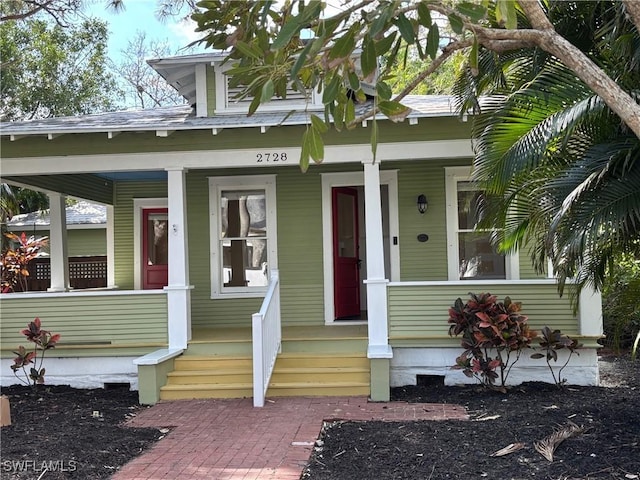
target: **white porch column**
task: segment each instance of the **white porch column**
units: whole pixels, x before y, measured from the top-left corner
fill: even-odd
[[[191,324],[190,291],[193,287],[189,285],[188,246],[185,178],[186,170],[181,168],[167,169],[168,175],[168,226],[169,232],[168,285],[163,289],[167,292],[168,312],[168,326],[169,348],[185,349],[191,337]]]
[[[115,241],[114,218],[114,207],[111,205],[106,205],[106,235],[107,257],[107,288],[116,288],[115,279]]]
[[[602,300],[601,293],[589,287],[584,287],[580,293],[579,298],[579,318],[580,334],[587,336],[598,336],[603,334]]]
[[[50,213],[50,233],[49,237],[50,253],[50,286],[47,291],[54,292],[60,292],[69,290],[69,272],[67,242],[67,235],[65,203],[66,196],[56,193],[49,193]]]
[[[364,166],[365,213],[367,279],[363,281],[367,286],[368,335],[369,335],[368,358],[392,358],[392,350],[388,342],[387,291],[388,279],[385,278],[384,265],[384,254],[380,184],[379,163],[366,162]]]

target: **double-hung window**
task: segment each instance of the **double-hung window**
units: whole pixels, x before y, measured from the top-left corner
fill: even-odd
[[[491,241],[493,230],[482,230],[478,228],[478,208],[484,198],[485,193],[470,181],[470,167],[451,167],[446,169],[447,227],[448,255],[448,273],[449,280],[479,280],[514,279],[519,277],[517,257],[499,253]]]
[[[276,207],[275,175],[263,175],[259,176],[209,177],[211,249],[212,297],[246,296],[262,296],[266,292],[271,270],[277,268]]]

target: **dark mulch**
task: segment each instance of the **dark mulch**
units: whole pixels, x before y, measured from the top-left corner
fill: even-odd
[[[307,479],[467,479],[476,478],[499,479],[640,479],[640,361],[634,362],[624,358],[606,357],[600,360],[603,384],[608,387],[558,387],[549,384],[529,383],[510,389],[506,394],[487,390],[477,386],[447,387],[435,384],[392,389],[393,400],[416,402],[458,403],[464,405],[470,414],[471,421],[417,422],[339,422],[326,425],[321,440],[303,476]],[[543,439],[569,422],[585,428],[584,432],[566,440],[558,446],[552,462],[547,461],[533,448],[534,441]],[[525,443],[524,448],[506,456],[494,457],[489,455],[512,443]]]
[[[107,479],[121,466],[147,449],[165,434],[156,429],[129,428],[121,424],[140,409],[136,392],[121,388],[84,390],[71,388],[67,386],[50,386],[42,385],[35,389],[21,386],[2,387],[2,393],[10,398],[12,425],[1,428],[1,458],[0,479],[37,479],[41,474],[43,480],[66,479]]]
[[[445,387],[437,384],[393,389],[394,400],[463,404],[468,409],[472,421],[418,422],[348,422],[327,424],[321,439],[324,445],[317,449],[303,475],[304,479],[464,479],[477,478],[500,479],[640,479],[640,361],[633,363],[624,358],[606,357],[601,362],[601,376],[606,387],[567,387],[562,389],[546,384],[526,384],[512,389],[506,394],[492,392],[476,387]],[[37,479],[45,467],[50,467],[42,479],[104,479],[166,434],[166,430],[129,428],[122,423],[142,408],[137,403],[137,394],[124,389],[78,390],[62,386],[43,386],[35,391],[25,387],[3,387],[2,392],[10,397],[13,425],[2,428],[0,479]],[[542,439],[570,421],[587,429],[584,433],[566,440],[557,448],[553,463],[544,459],[533,449],[533,441]],[[504,457],[489,457],[492,452],[515,442],[525,442],[525,448]]]

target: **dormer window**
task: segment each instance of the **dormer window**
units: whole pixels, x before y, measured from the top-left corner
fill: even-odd
[[[247,113],[253,97],[248,96],[240,99],[239,95],[242,91],[242,87],[233,87],[229,86],[229,78],[223,71],[230,67],[215,65],[216,104],[215,113]],[[258,110],[262,112],[269,111],[281,111],[312,109],[322,110],[324,107],[321,96],[315,89],[306,94],[298,91],[291,88],[287,88],[286,98],[274,97],[269,103],[261,105]]]

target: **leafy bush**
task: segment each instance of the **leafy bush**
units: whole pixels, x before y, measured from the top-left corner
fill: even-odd
[[[24,232],[19,236],[12,233],[5,233],[6,238],[18,244],[15,249],[7,248],[0,256],[1,282],[1,291],[4,293],[15,291],[27,291],[27,278],[29,274],[27,267],[30,262],[37,257],[40,251],[48,243],[48,237],[37,238],[34,236],[27,237]]]
[[[576,350],[582,347],[582,344],[566,335],[563,335],[560,330],[552,330],[546,325],[541,331],[541,336],[539,342],[541,347],[545,353],[533,353],[530,358],[536,359],[545,358],[555,384],[560,386],[567,382],[562,377],[562,371],[568,364],[573,354],[580,355]],[[563,349],[569,350],[569,354],[567,360],[559,370],[557,378],[551,365],[551,361],[557,362],[558,358],[557,351]]]
[[[634,340],[640,333],[640,303],[638,299],[640,295],[640,258],[629,254],[623,255],[609,266],[607,278],[603,288],[603,326],[606,337],[605,342],[606,346],[618,351],[632,347]]]
[[[42,367],[46,351],[55,347],[60,338],[60,334],[53,334],[49,331],[42,329],[40,319],[36,317],[33,321],[28,324],[26,329],[21,331],[28,341],[34,344],[33,350],[29,351],[22,345],[18,347],[18,350],[13,352],[16,356],[14,363],[11,367],[15,375],[23,384],[37,386],[35,385],[44,383],[45,368]],[[22,371],[22,377],[17,373]],[[28,365],[32,366],[27,370]],[[40,356],[37,355],[40,350]]]
[[[499,302],[496,296],[489,293],[474,294],[470,293],[471,299],[464,303],[460,297],[449,310],[449,335],[462,335],[462,347],[466,349],[456,360],[456,368],[462,369],[465,375],[476,378],[487,387],[494,387],[495,382],[499,379],[501,388],[504,389],[510,370],[520,357],[522,350],[528,347],[535,335],[528,327],[528,318],[520,313],[521,304],[514,302],[507,296],[503,302]],[[495,357],[490,356],[495,351]]]

